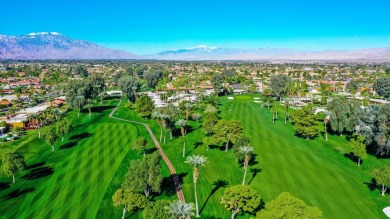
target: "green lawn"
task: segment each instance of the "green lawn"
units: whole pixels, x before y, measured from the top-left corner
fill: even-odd
[[[29,169],[18,175],[16,185],[8,184],[12,178],[0,177],[0,218],[119,218],[122,210],[113,207],[111,197],[122,181],[130,160],[142,158],[138,152],[129,149],[136,136],[148,136],[144,127],[114,120],[107,117],[118,101],[110,100],[104,103],[105,107],[98,109],[89,120],[85,112],[77,119],[77,112],[73,111],[68,114],[75,127],[63,143],[59,141],[53,154],[47,144],[37,137],[37,131],[31,131],[21,139],[10,143],[0,144],[0,153],[16,149],[26,157]],[[370,155],[360,168],[343,154],[349,152],[347,141],[342,137],[331,135],[326,143],[321,136],[313,140],[306,140],[295,137],[292,126],[283,124],[283,111],[280,107],[280,120],[272,124],[270,110],[260,107],[260,103],[254,103],[251,95],[243,95],[231,101],[222,96],[221,115],[224,119],[237,119],[243,122],[245,134],[252,139],[251,145],[255,147],[257,164],[251,167],[262,170],[254,176],[248,172],[247,182],[258,190],[265,202],[272,200],[281,192],[286,191],[304,200],[307,204],[316,206],[323,212],[324,218],[386,218],[380,210],[390,202],[390,197],[381,197],[378,190],[370,190],[368,184],[372,181],[368,171],[382,165],[390,165],[389,160],[376,158]],[[208,150],[200,143],[205,134],[196,122],[190,121],[191,129],[187,135],[187,154],[202,154],[208,157],[209,162],[205,166],[200,168],[199,193],[199,202],[202,218],[229,218],[230,214],[219,202],[224,190],[223,185],[229,186],[242,183],[243,168],[239,166],[231,151],[226,153],[218,148]],[[182,137],[176,136],[172,140],[167,136],[167,144],[161,145],[183,181],[182,186],[187,202],[193,202],[192,167],[184,163],[185,159],[181,157]],[[125,100],[114,116],[149,123],[157,138],[159,135],[159,128],[154,120],[140,119],[134,111],[125,109]],[[157,198],[177,199],[166,165],[161,165],[164,178],[164,193]],[[139,212],[134,214],[129,213],[127,218],[141,218]],[[218,180],[223,182],[221,188],[212,184]],[[251,215],[241,215],[236,218],[249,218]]]
[[[378,159],[370,155],[360,168],[352,161],[343,155],[349,151],[348,144],[344,137],[334,136],[329,136],[329,141],[325,142],[321,136],[314,140],[306,140],[295,137],[292,124],[284,125],[283,108],[279,106],[279,121],[272,125],[272,113],[266,108],[262,109],[260,103],[254,103],[253,97],[249,95],[237,96],[232,101],[222,96],[221,115],[224,119],[235,119],[243,122],[245,134],[252,139],[251,145],[255,147],[256,159],[258,163],[250,167],[262,170],[256,174],[249,173],[247,179],[251,186],[258,190],[265,203],[275,198],[282,192],[286,191],[303,200],[310,205],[317,206],[323,213],[324,218],[386,218],[381,209],[390,203],[390,198],[380,196],[379,190],[370,190],[368,184],[372,183],[368,171],[382,165],[390,165],[389,160]],[[214,183],[219,180],[225,181],[228,186],[242,183],[243,168],[239,166],[231,151],[227,153],[217,147],[207,151],[204,145],[199,144],[204,136],[202,129],[195,122],[191,122],[191,130],[187,135],[187,155],[194,154],[201,154],[207,157],[209,161],[206,166],[200,168],[200,177],[198,189],[199,203],[204,218],[227,218],[231,215],[219,202],[225,188],[215,186]],[[181,157],[182,138],[178,136],[163,145],[164,150],[179,174],[183,177],[183,190],[187,201],[193,202],[192,167],[184,163],[185,159]],[[156,136],[160,130],[154,121],[141,119],[134,112],[123,109],[116,114],[116,116],[145,122],[150,124]],[[251,215],[242,215],[237,218],[249,218]]]
[[[0,145],[0,153],[16,149],[25,156],[28,169],[18,176],[16,185],[9,184],[12,178],[0,177],[1,186],[0,191],[0,200],[1,204],[0,213],[0,218],[107,218],[120,217],[122,211],[113,207],[111,198],[115,190],[119,187],[126,172],[130,159],[141,158],[138,151],[130,150],[130,146],[137,135],[142,134],[137,132],[137,128],[130,124],[116,121],[107,117],[118,101],[105,101],[105,106],[95,109],[100,112],[93,113],[90,120],[85,112],[78,119],[76,111],[70,112],[67,116],[73,120],[73,129],[64,143],[60,142],[56,145],[56,151],[52,153],[49,146],[42,140],[37,138],[37,131],[29,131],[27,135],[21,139],[13,142]],[[164,176],[169,177],[166,166],[163,167]]]

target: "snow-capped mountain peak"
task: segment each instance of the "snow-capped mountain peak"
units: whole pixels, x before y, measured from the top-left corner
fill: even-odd
[[[44,35],[56,35],[54,36],[63,35],[57,32],[39,32],[35,33],[33,32],[28,34],[27,35],[27,36],[31,36]]]
[[[211,49],[212,50],[218,48],[216,47],[209,47],[205,45],[199,45],[197,46],[188,48],[188,50],[204,49]]]

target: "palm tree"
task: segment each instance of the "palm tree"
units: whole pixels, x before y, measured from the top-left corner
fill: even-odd
[[[80,116],[80,112],[82,108],[82,105],[84,101],[84,96],[81,95],[76,97],[77,99],[77,101],[79,109],[78,114],[78,118]]]
[[[239,150],[240,153],[244,154],[244,175],[242,185],[245,185],[245,181],[248,167],[249,159],[251,154],[253,153],[254,149],[252,146],[247,145],[247,146],[240,147]]]
[[[185,120],[181,119],[179,119],[176,123],[176,125],[180,126],[181,130],[181,134],[183,138],[183,157],[185,157],[185,152],[186,138],[185,140],[186,128],[187,122]]]
[[[186,203],[180,200],[176,200],[178,201],[172,202],[167,206],[163,207],[166,209],[168,214],[172,215],[172,217],[179,219],[184,219],[190,216],[193,216],[194,214],[193,212],[194,208],[194,204],[192,203]]]
[[[194,187],[195,195],[196,213],[196,217],[200,217],[198,207],[197,187],[197,183],[199,175],[199,171],[198,167],[201,166],[205,166],[203,165],[207,162],[207,158],[203,156],[199,155],[195,155],[188,157],[185,162],[189,164],[194,166],[193,177]]]
[[[189,114],[191,107],[192,109],[192,104],[190,103],[185,103],[184,108],[185,108],[186,116],[186,121],[188,121]]]
[[[86,104],[87,109],[88,107],[89,115],[89,120],[91,116],[91,109],[93,106],[93,101],[91,99],[87,99]]]
[[[152,118],[156,119],[157,122],[160,128],[160,136],[159,140],[161,143],[162,137],[163,129],[162,125],[161,116],[160,112],[156,111],[155,110],[152,114]]]

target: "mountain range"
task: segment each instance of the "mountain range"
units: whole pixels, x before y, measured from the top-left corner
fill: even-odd
[[[112,49],[100,46],[91,42],[74,39],[56,32],[41,32],[18,36],[10,36],[0,35],[0,59],[79,59],[146,59],[169,60],[230,60],[253,61],[356,61],[379,62],[390,62],[390,48],[382,48],[355,50],[339,50],[311,51],[287,49],[269,48],[252,48],[248,49],[219,47],[210,47],[203,45],[185,49],[169,50],[158,53],[153,55],[141,56],[128,52],[122,50]]]
[[[120,50],[116,50],[100,46],[91,42],[73,39],[56,32],[41,32],[37,33],[32,33],[20,36],[10,36],[0,35],[0,59],[23,59],[21,60],[30,59],[136,59],[140,57],[131,53]]]

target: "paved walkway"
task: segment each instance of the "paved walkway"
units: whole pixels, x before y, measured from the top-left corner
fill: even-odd
[[[168,158],[165,154],[160,146],[160,145],[150,128],[147,124],[129,120],[114,117],[113,115],[122,102],[121,98],[118,104],[110,114],[109,117],[118,120],[128,122],[145,126],[145,127],[149,133],[155,145],[163,159],[169,169],[174,182],[179,200],[185,202],[184,194],[183,194],[180,183],[179,179],[173,166]]]

